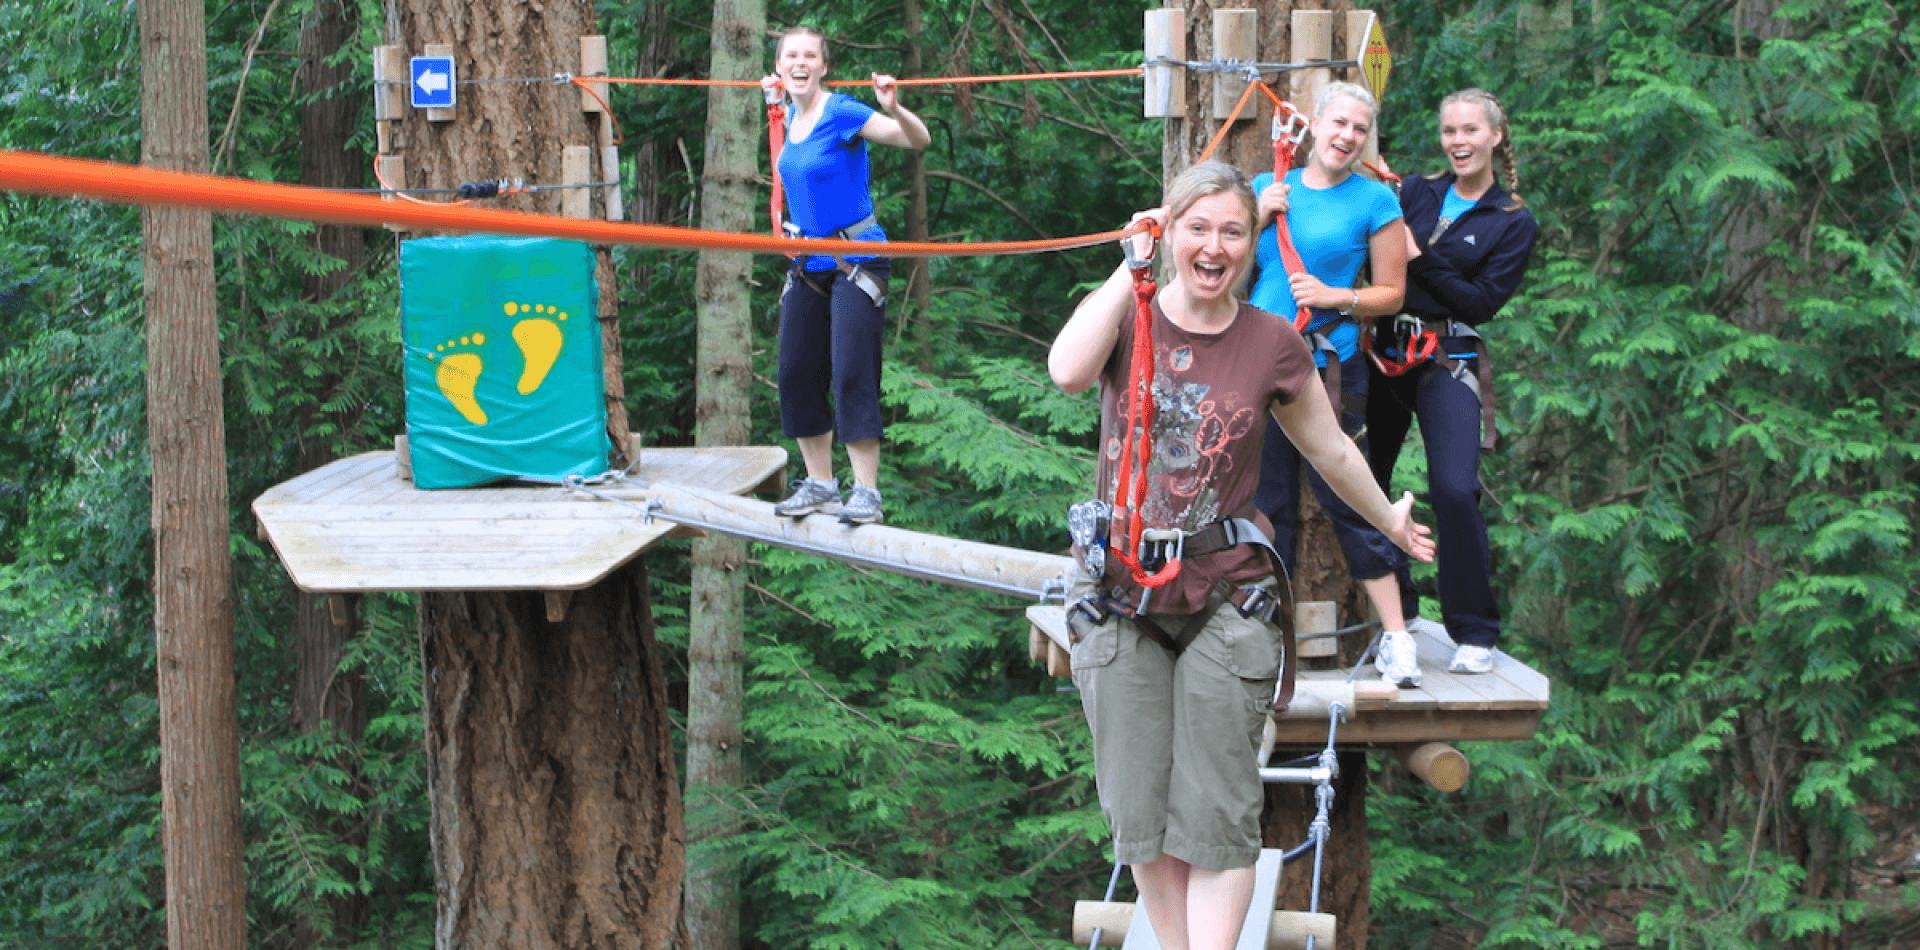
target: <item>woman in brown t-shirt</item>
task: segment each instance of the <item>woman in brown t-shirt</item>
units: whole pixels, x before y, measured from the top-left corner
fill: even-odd
[[[1173,580],[1147,595],[1113,548],[1103,577],[1079,577],[1075,594],[1098,591],[1112,603],[1151,604],[1137,620],[1119,611],[1077,633],[1072,666],[1093,737],[1098,790],[1114,836],[1115,859],[1129,864],[1161,944],[1204,950],[1233,947],[1250,900],[1260,843],[1257,745],[1283,653],[1277,629],[1235,610],[1213,610],[1182,650],[1166,647],[1146,627],[1167,629],[1206,609],[1213,584],[1272,583],[1267,562],[1254,547],[1240,545],[1184,559]],[[1240,291],[1252,256],[1257,204],[1245,177],[1229,165],[1210,161],[1188,168],[1168,187],[1163,206],[1134,215],[1164,226],[1159,256],[1168,276],[1152,302],[1153,416],[1145,501],[1138,506],[1144,528],[1193,532],[1221,520],[1251,515],[1265,429],[1261,415],[1268,412],[1339,495],[1410,555],[1430,561],[1434,549],[1426,528],[1411,521],[1412,494],[1391,505],[1374,482],[1366,462],[1341,429],[1315,376],[1313,358],[1290,322],[1241,302]],[[1129,428],[1128,388],[1136,309],[1131,268],[1125,264],[1080,303],[1049,350],[1049,373],[1063,390],[1078,393],[1098,381],[1102,388],[1100,497],[1111,499]],[[1116,526],[1129,514],[1124,504],[1112,513]]]

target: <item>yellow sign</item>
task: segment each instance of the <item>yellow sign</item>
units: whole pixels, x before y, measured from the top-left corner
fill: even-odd
[[[1378,17],[1373,17],[1361,63],[1361,69],[1365,82],[1377,101],[1384,99],[1384,92],[1392,66],[1391,55]]]

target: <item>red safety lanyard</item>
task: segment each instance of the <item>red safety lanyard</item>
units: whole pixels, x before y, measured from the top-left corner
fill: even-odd
[[[1151,276],[1152,246],[1143,258],[1132,254],[1132,235],[1121,238],[1134,281],[1135,315],[1127,395],[1127,427],[1115,480],[1113,510],[1114,535],[1108,544],[1117,558],[1128,570],[1134,582],[1148,589],[1162,588],[1180,574],[1181,560],[1172,557],[1157,571],[1147,571],[1138,558],[1144,527],[1142,512],[1148,492],[1148,470],[1153,451],[1151,433],[1156,414],[1153,392],[1155,360],[1152,336],[1152,301],[1158,286]],[[1160,234],[1159,225],[1149,222],[1148,231],[1156,247]]]
[[[1272,138],[1274,154],[1274,183],[1284,184],[1286,176],[1292,165],[1294,151],[1308,124],[1306,118],[1289,102],[1275,98],[1274,103],[1275,109],[1272,121]],[[1275,218],[1276,238],[1283,264],[1289,275],[1305,273],[1306,268],[1291,238],[1286,214]],[[1311,309],[1303,303],[1296,307],[1295,329],[1305,334],[1312,318]]]
[[[768,141],[770,154],[771,184],[770,216],[773,236],[779,237],[783,236],[782,220],[783,188],[778,166],[779,158],[784,146],[785,112],[783,103],[784,93],[780,86],[765,90],[769,127]]]

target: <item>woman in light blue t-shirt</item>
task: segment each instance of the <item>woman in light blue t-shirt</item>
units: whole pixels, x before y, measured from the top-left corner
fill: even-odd
[[[1375,101],[1366,88],[1350,83],[1332,83],[1315,102],[1309,153],[1304,166],[1289,171],[1281,183],[1268,173],[1254,179],[1263,223],[1282,215],[1305,270],[1289,274],[1281,254],[1276,225],[1266,225],[1256,247],[1257,275],[1249,298],[1253,304],[1291,321],[1303,306],[1312,312],[1305,331],[1322,373],[1339,376],[1337,405],[1343,428],[1350,436],[1363,430],[1369,367],[1359,345],[1361,320],[1398,311],[1403,301],[1408,244],[1397,197],[1387,186],[1353,172],[1372,139]],[[1375,664],[1383,677],[1401,686],[1416,687],[1421,681],[1415,644],[1407,632],[1395,569],[1400,562],[1393,544],[1342,501],[1316,473],[1307,475],[1322,507],[1328,512],[1352,577],[1362,583],[1384,628]],[[1276,546],[1290,570],[1294,564],[1299,519],[1300,455],[1289,442],[1270,432],[1265,445],[1256,504],[1274,525]],[[1363,267],[1370,278],[1361,286]]]
[[[879,392],[886,284],[891,269],[885,257],[810,255],[794,260],[781,295],[778,375],[783,433],[798,443],[807,475],[793,482],[793,493],[774,507],[777,514],[795,518],[836,507],[844,524],[871,523],[882,519],[881,496],[877,486],[881,424]],[[770,94],[783,93],[790,108],[777,170],[786,195],[787,232],[794,237],[884,242],[887,236],[875,219],[869,181],[868,142],[920,151],[931,141],[923,120],[899,105],[896,79],[876,72],[872,78],[879,109],[825,88],[830,59],[824,35],[811,27],[796,27],[784,33],[777,48],[775,71],[760,82]],[[831,444],[836,433],[847,445],[854,485],[843,505],[834,473]]]

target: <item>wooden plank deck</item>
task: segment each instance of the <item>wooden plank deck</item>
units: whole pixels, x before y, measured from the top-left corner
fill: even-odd
[[[678,529],[672,522],[644,519],[636,509],[616,508],[558,486],[523,484],[431,491],[418,489],[401,475],[393,451],[380,451],[346,458],[276,486],[254,500],[255,517],[297,586],[314,592],[360,592],[386,590],[576,590],[591,586],[621,564]],[[783,472],[788,457],[781,447],[643,448],[635,478],[643,482],[678,483],[735,495],[755,490]]]
[[[1415,632],[1423,678],[1421,688],[1398,690],[1393,699],[1357,701],[1338,731],[1338,743],[1404,745],[1479,739],[1531,739],[1550,700],[1548,678],[1503,652],[1498,654],[1493,672],[1479,675],[1452,674],[1445,669],[1454,647],[1441,637]],[[1045,662],[1058,675],[1066,675],[1065,653],[1070,650],[1063,606],[1038,604],[1027,609],[1035,661]],[[1327,716],[1307,703],[1303,708],[1284,714],[1276,719],[1277,746],[1323,748],[1327,735]],[[1317,683],[1333,687],[1347,681],[1347,671],[1301,671],[1302,693]],[[1355,679],[1378,681],[1379,677],[1370,664],[1362,668]]]

